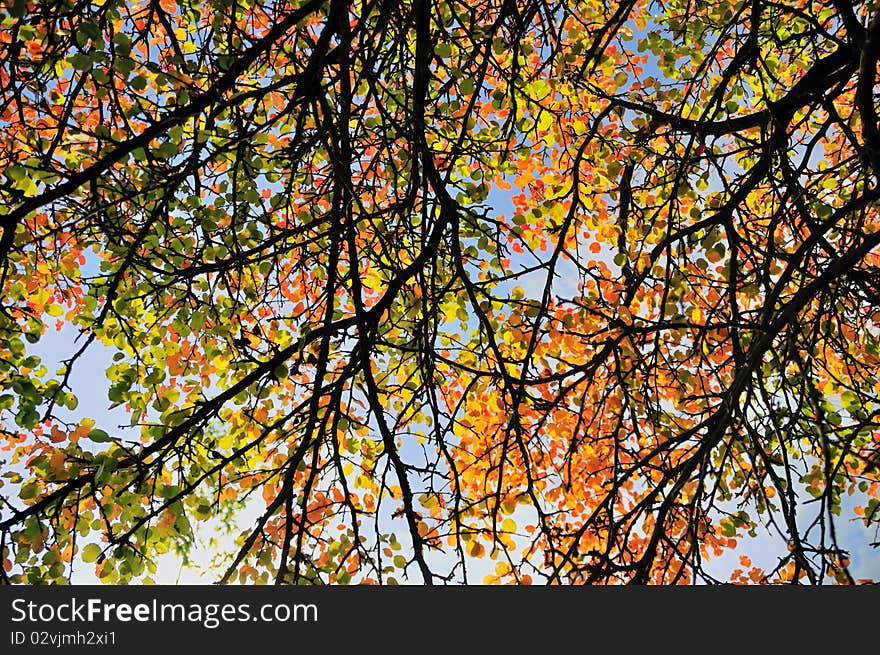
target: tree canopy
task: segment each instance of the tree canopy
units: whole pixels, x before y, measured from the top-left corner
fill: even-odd
[[[218,582],[317,584],[374,583],[853,583],[853,549],[877,547],[880,447],[880,126],[877,121],[880,8],[875,1],[815,0],[134,0],[3,0],[0,36],[0,409],[3,467],[0,542],[6,583],[64,583],[85,566],[108,584],[149,581],[163,552],[186,557],[197,534],[218,526],[235,531],[235,548],[214,561]],[[747,539],[766,534],[769,565],[740,557],[722,571],[712,565]],[[110,350],[113,363],[87,388],[71,382],[93,353]],[[106,405],[125,412],[125,426],[77,409],[79,399],[106,392]],[[67,348],[59,364],[38,348],[49,341]],[[840,536],[854,524],[869,536],[854,545]]]

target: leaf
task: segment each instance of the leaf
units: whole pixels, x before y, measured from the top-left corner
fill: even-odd
[[[538,115],[537,125],[537,129],[541,132],[547,132],[553,124],[554,118],[550,112],[546,111],[541,111]]]
[[[84,562],[89,563],[95,562],[101,554],[101,549],[98,545],[93,543],[89,543],[84,546],[82,552],[82,558]]]
[[[68,60],[75,69],[81,71],[87,71],[91,69],[93,64],[92,58],[88,54],[82,53],[76,53],[78,54],[71,55]]]
[[[92,429],[87,436],[91,441],[98,443],[103,443],[111,441],[111,439],[107,432],[101,429]]]
[[[147,87],[148,82],[146,78],[142,76],[138,75],[130,79],[129,83],[132,89],[136,91],[144,91]]]

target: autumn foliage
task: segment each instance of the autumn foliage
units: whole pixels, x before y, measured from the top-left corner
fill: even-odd
[[[218,549],[211,580],[248,583],[518,583],[527,584],[744,582],[855,583],[854,554],[876,545],[880,516],[880,127],[877,122],[880,3],[830,0],[410,0],[135,0],[3,0],[0,35],[0,407],[2,462],[0,541],[6,583],[62,583],[85,569],[107,583],[147,582],[163,552],[186,558],[197,536],[223,527],[234,532],[233,548]],[[93,396],[127,416],[125,425],[77,408]],[[765,562],[726,552],[763,538]],[[89,369],[106,352],[109,365]]]

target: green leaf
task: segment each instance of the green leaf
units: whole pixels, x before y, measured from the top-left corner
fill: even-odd
[[[84,562],[89,563],[95,562],[101,554],[101,548],[97,544],[91,543],[85,546],[82,551],[82,558]]]
[[[27,11],[27,4],[26,0],[14,0],[7,6],[7,10],[12,18],[22,18],[26,15]]]
[[[37,411],[30,407],[26,407],[17,414],[15,418],[16,424],[25,429],[33,429],[39,421],[40,417]]]
[[[77,53],[68,58],[69,63],[76,69],[82,71],[86,71],[90,70],[93,64],[92,58],[88,55],[83,53]]]
[[[111,439],[107,432],[101,429],[92,429],[88,435],[89,439],[97,443],[102,443],[111,441]]]
[[[19,492],[19,497],[23,500],[29,500],[33,499],[37,496],[38,490],[38,486],[36,482],[31,482],[22,486]]]
[[[434,50],[435,54],[439,58],[444,59],[449,57],[452,53],[452,48],[450,44],[446,43],[440,43],[435,46]]]

